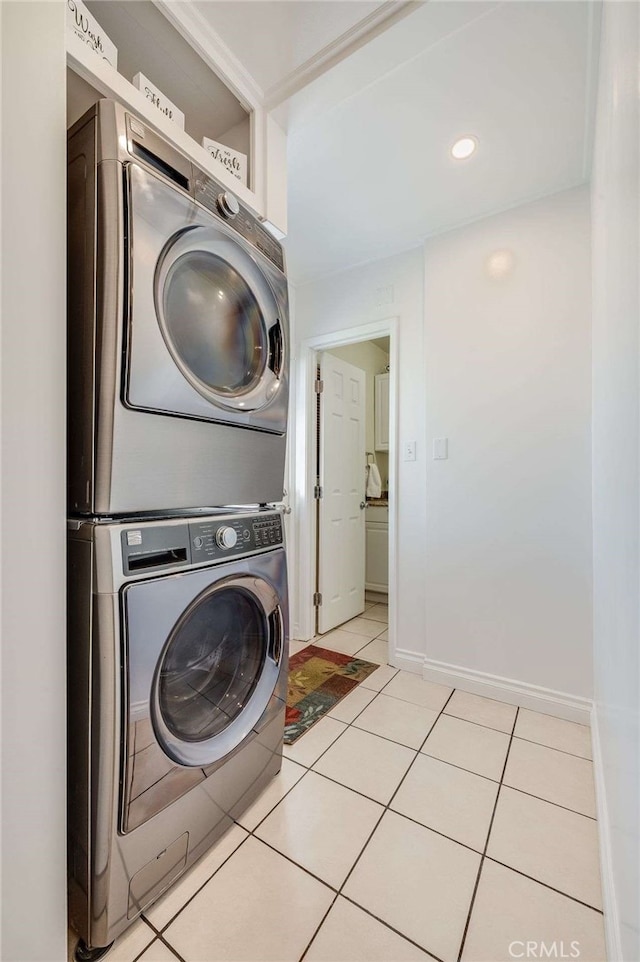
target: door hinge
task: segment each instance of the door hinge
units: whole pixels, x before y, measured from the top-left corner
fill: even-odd
[[[318,592],[315,592],[313,596],[313,604],[317,607],[322,605],[322,594]]]
[[[314,389],[316,394],[320,394],[322,393],[324,388],[324,384],[323,380],[319,379],[317,379],[314,383]]]
[[[314,487],[314,499],[318,500],[323,498],[323,487],[318,484],[317,483]]]

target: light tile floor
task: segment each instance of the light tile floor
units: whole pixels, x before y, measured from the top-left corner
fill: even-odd
[[[387,665],[387,606],[369,604],[362,616],[313,641],[319,645],[381,663],[381,667],[284,753],[282,771],[232,830],[121,938],[107,958],[113,962],[401,962],[434,959],[444,962],[512,962],[527,941],[556,945],[556,952],[569,951],[577,941],[580,962],[605,962],[597,834],[589,730],[577,724],[430,683]],[[292,642],[292,654],[308,644]]]

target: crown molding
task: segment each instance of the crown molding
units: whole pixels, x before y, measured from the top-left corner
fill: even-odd
[[[246,68],[230,49],[207,20],[193,4],[172,0],[151,0],[155,5],[216,74],[231,88],[246,109],[252,109],[265,106],[265,93]]]
[[[589,180],[591,171],[595,133],[599,71],[599,59],[603,11],[601,0],[589,4],[588,13],[587,44],[587,67],[585,109],[583,151],[583,176],[585,180]]]
[[[231,50],[205,17],[193,4],[172,0],[151,0],[154,4],[199,54],[216,74],[231,88],[246,108],[264,107],[268,110],[274,109],[367,43],[422,6],[428,0],[388,0],[336,38],[266,91],[258,83],[246,67]]]
[[[328,44],[265,92],[265,106],[270,110],[274,109],[333,67],[392,26],[424,5],[427,0],[387,0],[383,4]]]

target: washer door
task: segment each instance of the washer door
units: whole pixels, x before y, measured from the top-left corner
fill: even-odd
[[[283,644],[283,619],[271,586],[261,579],[243,576],[220,581],[197,597],[175,625],[165,645],[154,678],[151,703],[152,719],[157,738],[165,753],[181,764],[196,766],[210,765],[229,754],[249,734],[265,711],[276,685]]]
[[[121,599],[124,636],[124,713],[121,830],[126,833],[139,826],[191,790],[281,713],[283,721],[286,696],[287,600],[286,558],[283,547],[243,560],[129,582],[122,590]]]

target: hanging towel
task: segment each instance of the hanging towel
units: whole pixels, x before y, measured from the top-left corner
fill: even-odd
[[[382,486],[380,473],[376,464],[372,462],[372,464],[367,465],[367,473],[366,496],[369,498],[380,498],[382,493]]]

